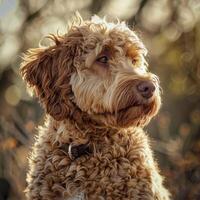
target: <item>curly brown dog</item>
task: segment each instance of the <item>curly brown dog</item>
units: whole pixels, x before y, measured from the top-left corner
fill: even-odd
[[[47,48],[38,48],[29,50],[24,56],[24,60],[21,67],[21,73],[23,78],[34,92],[47,113],[45,125],[39,128],[39,132],[29,160],[26,195],[28,200],[50,200],[54,199],[113,200],[129,199],[138,200],[168,200],[170,195],[163,185],[163,179],[159,172],[150,147],[148,136],[142,129],[158,111],[160,106],[160,100],[158,79],[154,74],[147,72],[147,64],[144,57],[147,52],[143,44],[134,31],[130,30],[124,22],[108,23],[105,19],[101,19],[96,16],[89,21],[84,21],[77,15],[76,20],[65,35],[60,36],[50,35],[55,44]]]

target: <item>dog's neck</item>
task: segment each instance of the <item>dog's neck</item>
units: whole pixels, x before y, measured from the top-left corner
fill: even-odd
[[[93,153],[97,151],[102,151],[107,143],[109,146],[115,143],[118,143],[118,139],[121,138],[121,139],[126,135],[137,131],[133,129],[139,129],[135,127],[123,129],[111,128],[101,124],[98,124],[93,120],[83,113],[77,112],[79,113],[74,114],[72,118],[66,118],[65,120],[59,121],[55,120],[55,119],[49,115],[46,121],[46,129],[48,126],[48,141],[57,149],[61,149],[68,153],[69,157],[73,160],[73,159],[85,154],[88,154],[88,152]],[[75,149],[75,154],[71,153]],[[70,148],[72,151],[69,151]]]
[[[48,116],[47,121],[49,121],[48,126],[51,126],[52,131],[53,130],[54,134],[52,134],[52,140],[59,140],[59,143],[69,143],[73,142],[78,143],[85,143],[89,141],[97,142],[103,138],[107,135],[110,137],[110,136],[115,134],[120,130],[112,127],[108,127],[102,124],[98,123],[89,116],[88,114],[77,109],[78,110],[74,110],[73,115],[72,115],[61,121],[58,121],[53,118],[54,117]]]
[[[101,137],[109,131],[110,133],[118,131],[119,128],[110,127],[106,126],[102,123],[93,119],[88,113],[81,111],[76,105],[75,108],[72,114],[65,119],[64,122],[73,125],[79,130],[82,130],[80,131],[89,134],[87,135],[92,135],[94,138],[94,132],[97,137]]]

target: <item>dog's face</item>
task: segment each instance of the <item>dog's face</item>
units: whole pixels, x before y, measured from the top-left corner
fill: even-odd
[[[55,45],[46,49],[38,49],[30,51],[25,57],[21,69],[23,77],[34,90],[48,113],[58,120],[62,120],[73,115],[74,110],[78,108],[83,112],[88,114],[91,118],[108,126],[119,127],[136,126],[145,125],[157,112],[160,106],[160,100],[158,80],[156,76],[148,72],[144,57],[146,53],[146,49],[135,33],[128,28],[124,23],[108,23],[98,18],[93,18],[92,21],[80,22],[79,26],[72,26],[68,33],[62,36],[51,36],[55,43]]]

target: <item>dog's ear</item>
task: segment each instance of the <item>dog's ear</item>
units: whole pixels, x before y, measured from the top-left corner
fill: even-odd
[[[44,107],[47,113],[48,113],[57,120],[62,120],[69,114],[70,110],[71,102],[70,100],[71,88],[69,83],[71,75],[74,70],[74,66],[73,65],[74,59],[73,59],[76,54],[76,40],[66,40],[66,37],[51,36],[51,39],[56,43],[52,46],[47,48],[38,48],[29,50],[23,57],[23,61],[20,68],[21,75],[28,85],[34,92],[37,97]]]

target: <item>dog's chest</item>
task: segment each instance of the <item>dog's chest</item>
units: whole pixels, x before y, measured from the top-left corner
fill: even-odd
[[[116,199],[119,196],[123,196],[127,195],[127,190],[129,186],[133,187],[133,191],[145,182],[151,182],[149,174],[146,169],[142,167],[141,158],[140,153],[136,154],[133,156],[131,151],[129,152],[125,151],[125,149],[119,146],[110,146],[110,148],[90,156],[79,158],[71,164],[66,175],[66,180],[69,180],[66,186],[70,188],[73,184],[76,187],[75,190],[82,191],[85,193],[74,193],[76,194],[71,200],[83,200],[86,193],[89,198],[88,199],[93,199],[100,196],[103,200],[108,194],[116,195]],[[95,194],[97,196],[92,196]]]
[[[84,195],[84,194],[85,193],[81,192],[72,197],[65,199],[66,200],[85,200]]]
[[[60,154],[61,152],[59,150],[59,160],[55,162],[56,164],[54,167],[57,169],[56,174],[59,178],[58,182],[62,182],[63,183],[62,187],[59,183],[59,190],[62,190],[62,193],[68,192],[72,195],[68,196],[67,200],[76,200],[93,199],[97,198],[105,199],[112,194],[112,199],[119,197],[125,197],[128,193],[128,188],[132,187],[132,191],[129,195],[131,198],[133,193],[137,193],[136,189],[150,185],[151,179],[150,175],[144,166],[144,160],[149,160],[144,153],[144,142],[136,133],[134,138],[128,136],[124,139],[121,135],[116,135],[115,138],[109,138],[103,143],[97,143],[95,149],[90,155],[82,156],[72,161],[71,162],[69,158],[65,159],[66,154]],[[151,189],[146,188],[147,191]],[[54,153],[58,156],[57,152]],[[148,182],[150,184],[145,184]],[[137,137],[137,140],[134,139]]]

